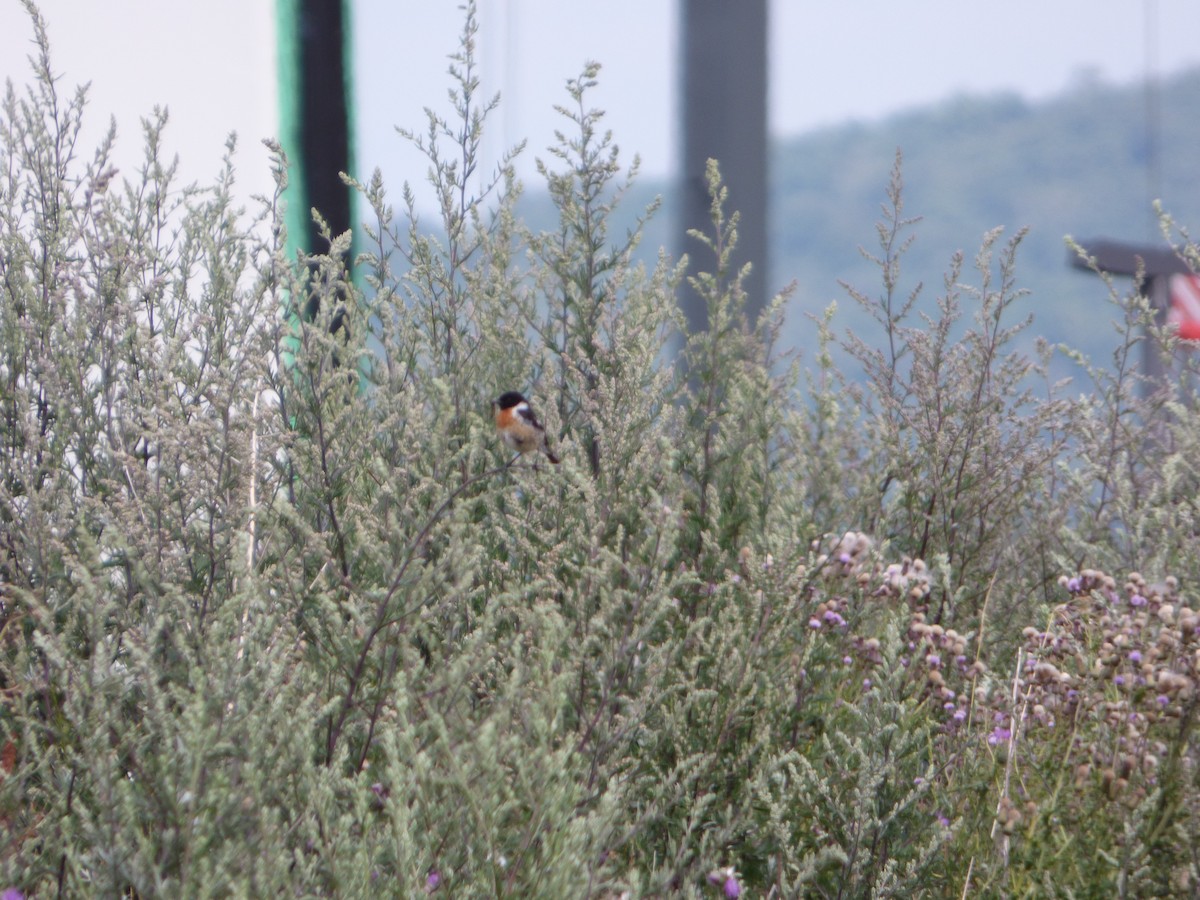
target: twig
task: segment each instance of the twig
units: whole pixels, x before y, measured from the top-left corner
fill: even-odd
[[[344,724],[355,702],[356,694],[365,670],[368,657],[375,638],[390,623],[387,614],[392,599],[402,583],[409,566],[417,554],[418,549],[428,536],[434,526],[457,498],[468,488],[484,480],[509,470],[511,463],[493,468],[470,478],[449,494],[431,515],[422,528],[410,543],[404,559],[384,596],[378,602],[374,621],[366,636],[339,711],[336,722],[331,722],[327,737],[326,765],[332,763],[334,750]]]
[[[246,564],[246,572],[250,573],[253,569],[255,556],[256,532],[257,476],[258,452],[257,419],[258,404],[262,392],[256,392],[252,405],[249,476]],[[249,622],[249,603],[243,609],[236,659],[240,663],[244,654],[245,637]],[[237,586],[235,581],[235,592]]]

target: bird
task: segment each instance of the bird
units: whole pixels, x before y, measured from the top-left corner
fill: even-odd
[[[519,392],[507,391],[491,403],[495,411],[495,423],[502,441],[509,447],[522,455],[539,451],[545,454],[551,464],[560,464],[560,458],[550,449],[545,429],[538,419],[526,398]]]

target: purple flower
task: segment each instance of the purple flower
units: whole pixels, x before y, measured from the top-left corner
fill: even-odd
[[[1011,739],[1012,734],[1010,729],[998,726],[989,734],[987,740],[988,744],[994,746],[1003,742],[1006,742]]]
[[[1142,595],[1134,593],[1130,598],[1130,602],[1131,606],[1138,607],[1145,606],[1148,601]]]
[[[840,627],[846,624],[845,620],[835,610],[828,610],[822,615],[825,622],[836,627]]]
[[[725,898],[736,898],[740,896],[741,889],[737,877],[736,872],[731,866],[711,871],[707,877],[708,882],[715,886],[721,886]]]
[[[935,653],[931,653],[927,655],[926,660],[927,664],[932,668],[938,668],[941,663],[940,655]]]
[[[843,664],[848,666],[852,664],[853,660],[849,655],[843,657]]]
[[[813,629],[821,629],[821,622],[813,616],[808,622],[809,627]]]
[[[847,564],[851,562],[851,558],[850,554],[844,552],[839,555],[838,560],[843,564]]]
[[[954,712],[952,719],[953,718],[955,721],[960,722],[964,721],[967,715],[966,711],[960,708]]]
[[[1137,650],[1133,650],[1129,655],[1129,660],[1134,663],[1140,663],[1142,660],[1142,654]]]
[[[939,811],[936,816],[938,823],[943,827],[949,827],[951,821],[944,814]]]
[[[1114,683],[1119,686],[1125,685],[1125,677],[1122,675],[1117,675],[1114,679]]]
[[[0,895],[0,900],[25,900],[24,895],[21,891],[13,887],[11,887],[4,890]]]
[[[1071,593],[1079,593],[1082,587],[1082,580],[1077,576],[1068,579],[1066,586],[1067,590]]]
[[[440,886],[442,878],[439,872],[435,868],[428,873],[426,880],[425,891],[430,894]]]
[[[1169,704],[1170,700],[1168,696],[1161,694],[1156,697],[1156,701],[1159,706],[1164,707]]]

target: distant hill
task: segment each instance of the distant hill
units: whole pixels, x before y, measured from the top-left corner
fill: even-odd
[[[1064,235],[1084,239],[1102,237],[1145,243],[1155,240],[1147,169],[1146,86],[1119,86],[1087,82],[1049,101],[1032,103],[1013,95],[965,96],[869,124],[848,124],[777,141],[772,149],[771,284],[776,289],[794,280],[798,286],[789,311],[788,337],[806,353],[813,347],[806,313],[818,313],[837,299],[841,328],[863,324],[838,282],[842,279],[873,295],[881,288],[877,273],[862,259],[857,247],[876,248],[875,228],[897,147],[904,154],[905,214],[923,217],[903,269],[905,290],[924,281],[927,301],[932,305],[953,252],[962,249],[970,261],[985,231],[1003,225],[1008,235],[1026,225],[1030,230],[1018,258],[1019,283],[1031,292],[1023,308],[1035,314],[1033,333],[1083,349],[1101,362],[1114,346],[1109,312],[1100,280],[1068,267]],[[1158,88],[1159,130],[1158,195],[1176,220],[1200,232],[1200,68],[1164,81]],[[660,246],[676,249],[673,207],[667,183],[641,183],[627,196],[626,211],[632,213],[652,195],[662,194],[667,202],[647,233],[648,257]],[[530,197],[530,205],[546,212],[543,200]],[[533,223],[542,218],[529,209]]]
[[[797,310],[815,310],[841,295],[838,279],[874,289],[879,280],[857,252],[858,244],[873,249],[874,230],[895,149],[903,151],[906,214],[923,216],[904,269],[909,285],[921,280],[935,292],[952,253],[961,248],[970,259],[985,231],[1000,224],[1009,234],[1026,225],[1030,230],[1019,255],[1018,280],[1032,294],[1025,302],[1035,316],[1034,332],[1105,356],[1112,345],[1107,306],[1098,318],[1095,305],[1105,297],[1099,280],[1068,267],[1064,235],[1083,239],[1101,236],[1144,243],[1157,238],[1149,194],[1144,86],[1116,87],[1084,85],[1051,101],[1033,104],[1012,96],[968,97],[899,115],[875,125],[850,125],[782,141],[774,150],[772,284],[798,280]],[[1159,197],[1179,222],[1200,225],[1200,69],[1166,81],[1160,88]]]

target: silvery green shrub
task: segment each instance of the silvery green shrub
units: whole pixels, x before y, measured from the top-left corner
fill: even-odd
[[[679,335],[682,263],[637,252],[649,208],[615,225],[635,164],[625,165],[590,98],[600,67],[589,63],[567,83],[561,134],[540,166],[557,218],[537,232],[522,221],[511,153],[488,175],[479,148],[497,99],[481,95],[471,6],[451,69],[449,111],[404,134],[428,159],[427,183],[402,186],[398,211],[380,175],[349,179],[367,219],[355,235],[323,232],[327,246],[289,256],[283,222],[288,160],[273,146],[276,191],[244,210],[235,199],[236,142],[211,186],[178,184],[165,111],[146,119],[140,170],[114,172],[112,131],[93,149],[79,146],[87,92],[60,93],[43,21],[30,6],[37,48],[30,85],[7,90],[0,123],[0,880],[28,896],[408,896],[439,892],[452,897],[1186,895],[1198,884],[1195,715],[1198,650],[1193,479],[1196,437],[1185,379],[1141,391],[1133,362],[1148,312],[1136,295],[1111,297],[1119,328],[1113,367],[1085,360],[1079,385],[1044,384],[1045,353],[1026,355],[1017,276],[1021,236],[986,235],[972,267],[952,259],[932,309],[903,280],[908,229],[897,162],[878,232],[881,294],[853,286],[850,299],[874,311],[877,333],[841,334],[835,308],[813,321],[825,348],[844,342],[860,372],[788,357],[777,345],[786,295],[752,320],[731,258],[738,226],[715,161],[708,169],[712,228],[697,234],[691,290],[707,305],[708,330]],[[564,457],[561,467],[509,459],[493,434],[488,401],[508,388],[528,393]],[[434,192],[435,222],[419,217],[418,191]]]

